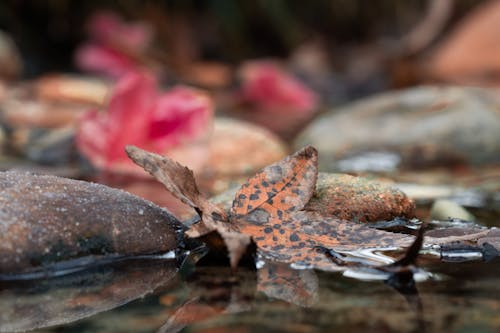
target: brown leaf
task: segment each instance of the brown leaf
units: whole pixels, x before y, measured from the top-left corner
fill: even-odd
[[[165,186],[169,192],[173,194],[184,203],[194,208],[201,207],[200,200],[201,196],[196,184],[193,173],[190,169],[167,157],[145,151],[135,146],[126,146],[125,150],[128,156],[137,164],[143,168]]]
[[[137,164],[142,167],[166,187],[168,191],[184,203],[194,208],[203,220],[204,225],[193,228],[197,230],[197,234],[202,235],[214,229],[216,221],[227,221],[226,213],[221,209],[207,200],[200,192],[197,187],[193,172],[188,168],[167,157],[145,151],[134,146],[127,146],[126,151],[129,157]],[[223,224],[217,224],[217,228],[227,232],[231,230]],[[196,235],[193,231],[191,236]]]
[[[230,259],[231,267],[235,268],[243,255],[244,255],[251,240],[248,235],[237,233],[227,221],[227,217],[223,209],[208,201],[199,191],[192,171],[188,168],[178,163],[167,157],[154,154],[133,146],[127,146],[126,151],[128,155],[134,162],[142,167],[159,181],[164,184],[168,191],[185,203],[189,205],[195,209],[202,219],[200,223],[193,225],[186,233],[187,236],[194,238],[202,236],[214,231],[218,233],[223,240]]]
[[[306,147],[276,163],[266,167],[251,178],[241,188],[236,194],[231,210],[231,219],[235,220],[248,215],[254,216],[258,220],[260,215],[271,216],[281,218],[292,212],[302,210],[309,201],[313,194],[316,183],[318,171],[317,162],[318,158],[316,149],[311,146]]]

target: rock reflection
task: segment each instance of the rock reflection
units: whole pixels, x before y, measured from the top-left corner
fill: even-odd
[[[178,271],[176,260],[142,259],[132,259],[118,263],[97,267],[77,273],[55,278],[27,281],[20,281],[0,282],[0,332],[15,332],[32,330],[52,326],[70,323],[123,305],[131,301],[145,296],[160,288],[167,287]]]

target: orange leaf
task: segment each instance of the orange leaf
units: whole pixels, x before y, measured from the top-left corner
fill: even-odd
[[[317,177],[317,151],[312,147],[308,146],[278,162],[265,168],[247,182],[237,193],[230,212],[229,220],[223,210],[211,203],[199,193],[192,171],[168,158],[146,152],[134,147],[127,147],[127,152],[132,159],[165,185],[170,192],[184,202],[196,209],[202,218],[201,222],[190,227],[186,234],[191,237],[198,237],[213,232],[220,237],[218,241],[211,241],[212,248],[219,248],[222,240],[230,258],[231,265],[234,269],[253,240],[264,257],[282,262],[326,270],[339,270],[338,266],[325,255],[324,248],[336,251],[350,251],[369,248],[403,247],[412,243],[414,237],[377,230],[364,225],[323,216],[314,212],[301,211],[309,201],[315,189]]]
[[[264,219],[268,216],[282,218],[294,211],[302,210],[309,201],[313,194],[316,184],[318,169],[317,165],[318,157],[316,149],[311,146],[307,146],[299,151],[274,164],[266,167],[251,178],[241,188],[237,193],[231,209],[231,218],[233,221],[241,218],[245,216],[252,216],[256,219]]]
[[[316,213],[306,212],[297,212],[284,219],[272,217],[268,219],[263,223],[247,218],[241,219],[237,229],[242,233],[252,236],[260,252],[264,257],[282,262],[294,263],[313,268],[325,270],[336,270],[337,266],[330,260],[317,248],[326,248],[338,251],[348,251],[371,248],[384,248],[403,247],[412,243],[414,237],[374,229],[364,225],[322,216]]]

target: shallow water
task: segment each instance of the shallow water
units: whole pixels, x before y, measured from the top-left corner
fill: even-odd
[[[260,261],[258,270],[242,267],[234,274],[226,267],[213,265],[204,258],[194,267],[194,253],[182,264],[169,257],[142,257],[94,267],[90,269],[48,279],[17,282],[0,282],[0,332],[31,330],[35,332],[73,332],[77,333],[100,332],[280,332],[392,332],[500,332],[500,257],[486,258],[481,255],[469,255],[466,248],[459,247],[441,258],[428,249],[422,251],[419,260],[419,272],[425,276],[415,287],[398,291],[368,271],[330,272],[291,269],[288,265]],[[480,223],[499,227],[499,210],[483,207],[474,211]],[[366,253],[355,253],[355,261],[383,264],[387,257]],[[440,227],[469,227],[471,223],[451,221],[438,223]]]
[[[34,332],[290,332],[374,331],[385,332],[497,332],[500,328],[500,257],[488,262],[477,260],[459,263],[443,263],[434,256],[425,255],[420,258],[422,268],[433,273],[432,278],[416,284],[416,292],[404,295],[381,281],[369,282],[345,277],[338,273],[315,272],[306,270],[292,270],[282,265],[273,265],[274,280],[270,280],[265,270],[240,269],[235,276],[225,267],[199,266],[196,270],[188,263],[177,273],[176,265],[169,260],[132,261],[125,265],[109,268],[100,268],[86,278],[81,275],[67,276],[56,283],[47,281],[24,287],[3,285],[0,291],[5,306],[7,292],[17,297],[14,305],[21,314],[36,306],[47,309],[52,302],[76,305],[73,310],[63,314],[63,308],[52,314],[52,318],[59,316],[74,322]],[[35,323],[40,326],[51,324],[46,310],[45,322],[39,320]]]

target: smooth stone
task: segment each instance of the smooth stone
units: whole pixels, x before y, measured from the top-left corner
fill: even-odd
[[[430,211],[430,215],[431,219],[440,220],[446,220],[454,218],[463,220],[468,221],[474,221],[475,217],[463,207],[453,201],[444,199],[439,199],[434,202],[432,206]]]
[[[0,275],[28,273],[43,270],[58,263],[85,257],[99,258],[156,253],[162,253],[175,249],[179,246],[180,231],[184,229],[179,221],[167,211],[147,201],[123,191],[92,183],[56,177],[9,171],[0,173]]]
[[[438,166],[495,164],[500,162],[500,128],[499,103],[493,90],[473,88],[424,86],[379,95],[356,102],[334,110],[316,119],[304,130],[294,143],[295,148],[310,144],[318,148],[320,171],[393,171],[399,169],[415,169]]]

